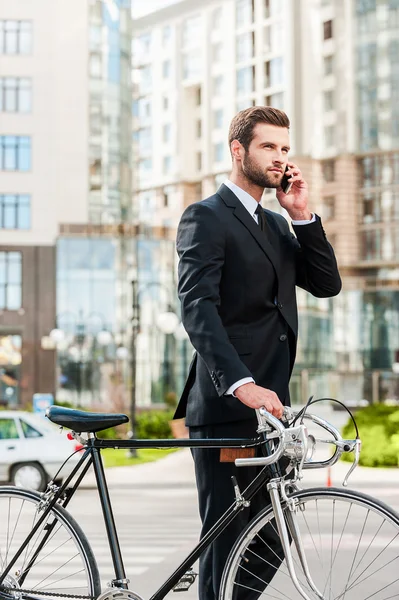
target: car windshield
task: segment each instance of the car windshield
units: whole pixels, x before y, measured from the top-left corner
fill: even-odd
[[[46,418],[42,416],[36,414],[28,413],[28,414],[25,420],[25,416],[21,417],[21,421],[23,420],[27,423],[32,427],[37,429],[42,434],[48,433],[49,434],[53,434],[57,432],[58,426],[52,423]]]

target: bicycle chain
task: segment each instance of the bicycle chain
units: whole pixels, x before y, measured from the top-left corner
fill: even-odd
[[[81,600],[95,600],[96,597],[92,596],[76,595],[66,594],[53,592],[49,592],[34,590],[29,589],[15,588],[0,586],[0,592],[6,592],[10,596],[21,593],[24,594],[34,594],[38,596],[47,596],[67,598],[73,598]]]

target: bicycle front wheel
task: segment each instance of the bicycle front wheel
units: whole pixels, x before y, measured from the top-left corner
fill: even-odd
[[[289,497],[298,499],[295,517],[311,581],[310,585],[304,570],[295,543],[290,543],[296,573],[301,586],[311,600],[391,600],[399,598],[399,515],[378,500],[357,492],[335,488],[315,488],[297,492]],[[254,600],[258,598],[278,600],[302,600],[303,596],[296,589],[289,574],[277,533],[277,527],[272,508],[268,506],[254,518],[234,545],[227,561],[222,579],[220,595],[220,600]],[[290,510],[286,504],[282,504],[284,515]],[[312,590],[312,583],[319,594]]]
[[[13,597],[17,599],[24,598],[46,599],[60,595],[90,599],[97,597],[101,590],[99,573],[95,559],[86,537],[74,519],[60,505],[55,505],[0,585],[0,598]],[[11,487],[0,488],[0,575],[2,575],[43,513],[40,504],[41,496],[35,492]]]

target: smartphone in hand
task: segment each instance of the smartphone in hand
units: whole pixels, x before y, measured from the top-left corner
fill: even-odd
[[[282,187],[284,193],[287,194],[289,193],[292,187],[293,183],[294,182],[290,182],[288,177],[286,174],[290,167],[287,164],[281,183],[281,189]]]

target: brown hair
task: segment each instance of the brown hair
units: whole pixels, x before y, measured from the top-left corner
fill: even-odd
[[[255,127],[258,123],[263,123],[279,127],[290,128],[290,122],[286,114],[282,111],[273,107],[255,106],[243,110],[236,114],[231,122],[229,130],[229,148],[231,148],[231,144],[233,140],[238,140],[247,151],[254,136],[253,132]]]

